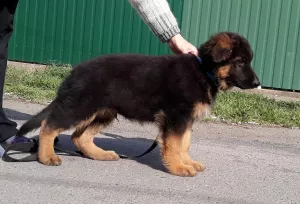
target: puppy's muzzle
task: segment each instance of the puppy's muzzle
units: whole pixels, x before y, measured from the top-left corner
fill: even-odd
[[[261,85],[259,80],[256,76],[252,82],[252,86],[255,87],[255,88],[260,86]]]

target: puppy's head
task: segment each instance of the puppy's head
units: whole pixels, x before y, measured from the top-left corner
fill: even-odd
[[[252,68],[250,64],[253,58],[253,53],[250,46],[249,42],[243,37],[235,33],[226,32],[222,32],[217,34],[213,36],[205,43],[199,48],[199,56],[203,59],[205,66],[208,71],[214,72],[215,76],[218,80],[220,85],[220,90],[226,90],[234,86],[238,87],[242,89],[249,89],[258,87],[260,85],[260,81]]]

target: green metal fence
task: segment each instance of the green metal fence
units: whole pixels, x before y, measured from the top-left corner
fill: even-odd
[[[31,62],[48,63],[54,62],[57,63],[70,63],[74,65],[82,61],[95,56],[111,53],[118,53],[131,52],[149,54],[161,54],[170,53],[166,44],[161,44],[159,40],[154,36],[135,11],[127,0],[20,0],[15,18],[15,31],[9,45],[9,59]],[[183,5],[183,1],[177,0],[170,0],[171,6],[180,25]]]
[[[76,64],[86,59],[99,55],[110,53],[139,53],[159,55],[171,53],[166,44],[161,44],[132,8],[127,0],[20,0],[15,21],[16,29],[10,44],[9,56],[11,60],[17,60],[31,62],[47,63],[51,62]],[[170,4],[182,30],[183,36],[197,46],[207,39],[211,34],[221,31],[232,31],[241,33],[249,40],[254,50],[255,56],[253,65],[261,80],[264,87],[295,90],[300,90],[300,0],[169,0]]]
[[[261,79],[263,86],[275,88],[286,89],[300,90],[300,32],[299,28],[300,22],[300,0],[184,0],[182,26],[183,34],[193,43],[197,45],[207,39],[212,34],[219,31],[227,30],[241,33],[250,41],[255,55],[253,66]]]

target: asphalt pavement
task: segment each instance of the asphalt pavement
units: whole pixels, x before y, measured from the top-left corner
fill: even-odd
[[[300,203],[300,129],[294,129],[263,127],[255,125],[240,125],[205,123],[196,123],[193,128],[190,154],[193,159],[202,161],[207,169],[194,177],[178,177],[167,173],[161,162],[158,148],[149,154],[137,160],[121,160],[112,162],[96,161],[79,157],[62,155],[63,165],[56,167],[50,167],[42,165],[37,162],[19,163],[8,163],[0,161],[0,204],[23,203],[57,203],[61,204],[72,203],[85,203],[89,204],[100,203],[137,203],[141,204],[180,203],[219,203],[223,204],[228,203],[246,204],[251,203],[276,203],[293,204]],[[135,155],[143,152],[151,145],[157,134],[157,129],[151,124],[140,125],[121,118],[94,139],[96,144],[106,150],[111,150],[129,155]],[[34,114],[42,109],[42,105],[16,100],[6,99],[4,103],[5,111],[10,118],[16,121],[20,125]],[[70,139],[71,130],[59,136],[61,146],[70,149],[75,148]],[[38,131],[29,134],[29,136],[38,136]]]

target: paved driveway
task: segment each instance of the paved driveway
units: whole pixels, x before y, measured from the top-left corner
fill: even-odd
[[[62,156],[63,164],[58,167],[46,167],[36,162],[24,163],[7,163],[0,161],[0,204],[13,203],[86,203],[90,204],[97,203],[153,203],[157,204],[162,203],[222,203],[300,203],[300,129],[266,128],[255,126],[241,126],[205,123],[194,125],[192,136],[192,146],[190,152],[192,157],[201,161],[206,165],[206,171],[191,178],[176,177],[167,173],[161,163],[158,148],[146,156],[136,161],[132,160],[121,160],[114,162],[104,162],[69,156]],[[141,126],[122,119],[108,129],[96,139],[97,145],[106,149],[113,149],[120,153],[124,153],[134,155],[142,152],[150,146],[157,133],[156,129],[150,125]],[[41,110],[43,106],[14,100],[6,100],[4,105],[9,116],[21,124],[33,114]],[[71,132],[66,132],[60,136],[62,146],[74,148],[69,136]],[[32,136],[38,135],[35,131]]]

